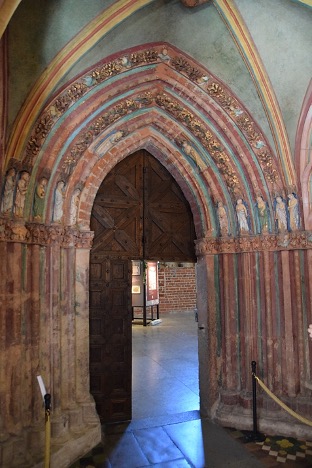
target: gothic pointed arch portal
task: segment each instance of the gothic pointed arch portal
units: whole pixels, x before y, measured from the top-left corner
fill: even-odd
[[[132,316],[131,291],[131,260],[147,260],[175,262],[195,262],[194,227],[190,208],[178,184],[160,162],[144,150],[139,150],[118,163],[103,181],[96,196],[92,211],[91,228],[94,232],[94,242],[91,250],[90,267],[90,388],[96,402],[97,411],[103,423],[131,420],[132,384]],[[182,297],[185,292],[180,290]]]
[[[10,245],[19,262],[38,272],[40,294],[29,295],[36,307],[40,344],[34,349],[33,372],[43,368],[54,398],[55,435],[61,441],[64,429],[62,418],[67,414],[76,435],[84,424],[94,425],[95,411],[89,388],[89,261],[93,234],[90,230],[90,218],[96,194],[104,179],[117,164],[136,151],[144,149],[160,162],[177,182],[190,206],[196,234],[199,365],[201,413],[222,423],[244,429],[250,427],[251,360],[256,360],[269,387],[277,396],[289,399],[299,412],[312,415],[311,403],[307,401],[307,386],[312,374],[310,348],[305,330],[312,319],[312,302],[311,233],[305,231],[302,218],[296,209],[301,205],[299,187],[287,185],[288,178],[264,135],[247,109],[223,82],[184,53],[169,44],[153,43],[126,50],[105,59],[63,87],[47,103],[25,139],[25,145],[6,168],[6,181],[15,181],[14,195],[19,189],[19,205],[9,199],[1,220],[1,235]],[[270,430],[271,407],[262,395],[261,408],[261,430]],[[277,414],[275,428],[284,432],[287,423],[291,434],[298,429]],[[25,283],[23,289],[27,312],[30,285]],[[4,420],[11,422],[8,405]],[[301,437],[306,431],[300,426]]]
[[[215,206],[219,200],[227,206],[229,220],[228,233],[235,237],[241,232],[236,219],[235,202],[241,197],[248,206],[250,221],[250,232],[254,234],[260,233],[254,201],[259,194],[267,202],[272,225],[274,195],[279,194],[285,196],[289,188],[286,184],[286,178],[267,140],[245,107],[223,83],[189,57],[167,44],[154,44],[125,51],[98,64],[61,90],[45,107],[34,126],[18,162],[19,168],[32,171],[24,215],[30,221],[34,218],[33,201],[37,182],[44,176],[48,179],[45,204],[40,220],[53,220],[53,199],[57,181],[63,180],[68,201],[79,184],[82,191],[80,200],[94,196],[100,183],[100,176],[94,184],[95,174],[101,174],[135,149],[149,145],[160,154],[165,152],[162,157],[177,179],[185,179],[189,197],[196,197],[198,208],[198,236],[209,233],[214,237],[219,236]],[[80,226],[88,229],[89,218],[81,213]],[[69,213],[69,201],[63,208]],[[273,225],[269,232],[275,232]]]

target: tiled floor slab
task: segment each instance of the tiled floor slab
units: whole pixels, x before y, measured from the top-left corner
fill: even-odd
[[[166,431],[163,427],[158,427],[154,428],[144,429],[134,431],[134,435],[136,438],[143,452],[148,460],[152,464],[174,461],[175,460],[183,460],[184,457],[178,446],[172,443],[172,439],[168,435]]]
[[[179,467],[204,468],[240,467],[251,468],[260,468],[264,466],[259,460],[225,430],[208,421],[199,419],[197,411],[173,416],[171,422],[167,417],[134,421],[127,425],[118,424],[106,426],[105,431],[105,446],[93,456],[90,454],[73,467],[118,468],[139,468],[155,466],[173,468]],[[158,425],[163,422],[166,425]]]
[[[179,314],[170,314],[162,319],[161,325],[151,326],[133,325],[133,396],[132,400],[133,418],[138,419],[152,416],[174,414],[199,409],[198,368],[197,325],[195,321],[193,312]]]
[[[171,314],[162,318],[162,323],[156,326],[133,325],[133,418],[131,422],[102,426],[105,437],[105,446],[99,445],[71,468],[144,468],[148,467],[171,468],[276,468],[280,467],[291,468],[312,468],[312,459],[306,449],[305,458],[299,457],[294,458],[292,453],[277,457],[272,456],[268,450],[263,450],[262,446],[255,443],[247,443],[243,433],[239,431],[220,427],[207,420],[201,420],[199,412],[198,368],[197,345],[197,325],[192,312],[177,314]],[[275,449],[276,442],[271,441],[266,443]]]
[[[241,446],[222,428],[207,420],[198,420],[183,423],[172,426],[166,426],[166,430],[173,440],[179,447],[192,466],[197,467],[210,467],[216,468],[228,466],[232,466],[232,463],[239,461],[242,463],[249,462],[249,466],[260,467],[263,465],[247,451],[243,450]]]

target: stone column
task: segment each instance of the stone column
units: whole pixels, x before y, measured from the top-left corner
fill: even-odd
[[[76,397],[75,390],[75,385],[76,381],[75,376],[76,369],[75,356],[76,344],[75,321],[75,293],[74,289],[75,283],[75,268],[72,267],[75,265],[75,249],[73,247],[65,249],[61,249],[60,256],[60,282],[61,286],[60,297],[61,342],[62,353],[61,372],[62,376],[66,376],[66,379],[62,378],[61,387],[61,404],[63,409],[72,409],[75,405]]]
[[[286,394],[290,396],[296,396],[296,385],[295,381],[296,373],[295,365],[297,358],[295,351],[294,334],[293,332],[294,328],[292,309],[293,295],[297,293],[293,289],[293,272],[290,271],[290,252],[284,250],[281,254],[281,276],[282,288],[283,312],[282,317],[283,335],[284,343],[282,357],[282,365],[285,372],[286,370],[286,376],[283,371],[283,389]]]
[[[51,323],[50,328],[51,348],[50,357],[51,379],[50,390],[53,409],[51,420],[52,437],[54,442],[58,444],[64,442],[68,436],[68,414],[63,410],[68,408],[68,402],[63,390],[68,384],[68,372],[66,368],[67,354],[67,347],[66,345],[68,337],[64,335],[64,331],[62,327],[63,314],[68,314],[70,309],[67,297],[65,305],[62,302],[65,292],[62,273],[62,261],[61,248],[59,243],[53,243],[46,248],[47,252],[47,283],[48,293],[47,298],[49,303],[50,317]]]
[[[94,401],[90,394],[89,354],[89,269],[90,253],[89,249],[82,249],[76,249],[75,294],[75,308],[76,320],[75,324],[76,330],[76,357],[77,361],[76,370],[76,395],[77,401],[83,405],[84,411],[84,418],[85,422],[95,422],[99,419],[96,415]]]
[[[22,436],[25,402],[27,391],[24,398],[23,376],[25,361],[24,345],[21,333],[22,327],[22,288],[23,284],[22,279],[23,274],[21,266],[22,250],[22,245],[17,242],[0,242],[2,259],[1,265],[0,290],[1,309],[0,320],[1,339],[0,348],[1,352],[0,375],[0,425],[1,459],[4,466],[13,466],[19,463],[24,456],[23,452],[26,448],[25,441]]]
[[[21,329],[21,307],[22,301],[21,294],[22,290],[21,253],[21,244],[17,243],[12,243],[7,245],[6,270],[5,281],[6,279],[6,310],[5,343],[7,356],[6,363],[6,380],[7,390],[5,395],[7,415],[3,415],[7,422],[7,427],[10,433],[18,434],[22,426],[21,415],[21,398],[22,394],[21,381],[21,374],[22,344],[20,331]]]
[[[6,138],[7,114],[7,88],[7,76],[8,72],[7,61],[7,37],[6,33],[1,37],[0,44],[0,154],[4,156],[4,150]]]
[[[29,388],[29,404],[25,413],[25,418],[24,422],[25,428],[31,424],[36,424],[43,421],[42,395],[41,395],[37,379],[39,372],[39,354],[40,332],[40,273],[41,269],[40,260],[40,247],[37,245],[23,245],[24,258],[22,263],[26,263],[24,279],[23,277],[25,294],[24,311],[24,319],[23,328],[25,331],[25,351],[27,366],[24,372],[25,387]],[[32,397],[35,400],[33,406],[31,405]]]
[[[46,325],[42,328],[41,301],[44,301],[45,295],[41,288],[45,269],[45,249],[37,245],[31,245],[23,244],[22,249],[23,253],[22,260],[23,284],[23,305],[22,309],[23,315],[22,336],[24,343],[24,353],[23,376],[22,384],[24,391],[24,398],[23,407],[25,416],[23,421],[24,431],[24,437],[26,458],[32,463],[44,453],[44,428],[45,418],[43,401],[37,379],[38,374],[42,376],[48,389],[50,372],[42,364],[43,360],[41,355],[42,341],[45,335],[41,334],[46,331]],[[45,347],[43,346],[44,353],[48,354]],[[50,342],[48,341],[47,345],[50,350]]]
[[[6,407],[5,403],[6,379],[5,363],[6,341],[6,315],[4,312],[6,305],[5,299],[6,297],[5,293],[6,291],[6,283],[4,280],[6,277],[6,262],[2,261],[0,264],[0,306],[3,311],[0,315],[0,355],[1,359],[0,364],[0,443],[4,442],[8,437],[8,433],[6,429],[5,415]],[[6,243],[2,242],[0,244],[0,255],[2,259],[6,258]]]
[[[76,249],[75,292],[76,334],[77,337],[76,346],[77,367],[76,368],[76,395],[77,401],[83,403],[89,400],[89,315],[89,287],[88,283],[89,273],[89,261],[90,255],[88,250],[84,249]]]
[[[213,417],[218,398],[218,380],[220,372],[221,363],[220,350],[220,325],[217,320],[219,313],[219,308],[216,290],[216,283],[218,276],[218,262],[217,256],[211,255],[203,255],[198,258],[197,265],[197,297],[198,319],[198,336],[199,358],[199,381],[201,410],[201,414],[206,417]]]
[[[220,267],[219,283],[220,285],[220,319],[222,330],[222,353],[223,357],[222,374],[223,387],[227,389],[227,398],[232,401],[236,401],[238,388],[236,379],[240,380],[240,372],[236,358],[239,348],[239,334],[237,284],[236,286],[237,267],[235,255],[225,253],[219,257]]]
[[[274,384],[277,380],[274,375],[274,369],[276,369],[275,363],[276,357],[276,341],[274,335],[274,322],[273,320],[275,309],[274,305],[272,303],[272,289],[273,287],[271,277],[272,279],[272,265],[274,265],[274,253],[267,251],[263,253],[262,272],[261,276],[262,280],[262,312],[261,310],[263,325],[263,342],[264,340],[263,365],[268,369],[272,369],[271,373],[267,376],[267,381],[269,388],[274,389]]]
[[[237,319],[239,323],[239,341],[238,345],[240,349],[237,354],[238,355],[241,378],[241,384],[237,387],[247,400],[250,405],[252,384],[251,365],[251,361],[256,361],[258,365],[262,355],[261,328],[261,324],[259,300],[258,291],[259,293],[259,282],[257,280],[259,269],[259,257],[255,251],[237,254],[239,267],[237,277],[238,301],[238,314]]]

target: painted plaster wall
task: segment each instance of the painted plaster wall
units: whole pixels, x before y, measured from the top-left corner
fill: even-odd
[[[9,39],[9,83],[10,87],[9,124],[14,119],[27,94],[44,69],[58,52],[80,30],[90,21],[99,14],[103,7],[108,7],[114,0],[93,0],[86,5],[85,1],[67,0],[56,0],[52,2],[47,2],[43,0],[23,0],[12,17],[8,27]]]
[[[295,137],[302,103],[312,77],[312,58],[311,54],[312,40],[312,8],[308,9],[306,6],[283,0],[260,0],[252,3],[252,8],[250,8],[250,0],[236,0],[237,5],[240,10],[249,29],[252,33],[253,39],[261,56],[276,94],[282,113],[291,144],[292,154],[294,153]]]
[[[233,91],[250,109],[255,119],[259,121],[266,133],[270,133],[262,107],[249,74],[241,57],[227,29],[213,4],[207,4],[195,9],[189,9],[183,6],[179,0],[175,0],[169,3],[160,0],[139,11],[112,31],[102,40],[94,48],[71,72],[65,79],[72,77],[88,65],[94,64],[105,56],[136,45],[152,42],[164,41],[174,45],[188,54],[206,67],[228,85]]]
[[[213,4],[207,4],[195,9],[187,9],[177,0],[170,2],[161,0],[152,3],[127,19],[95,46],[93,50],[79,62],[63,80],[67,79],[106,56],[125,48],[147,42],[158,41],[168,41],[191,55],[229,85],[247,106],[266,134],[270,136],[269,128],[260,102],[245,66],[229,33],[218,14]],[[251,6],[249,0],[237,0],[237,5],[252,34],[277,95],[293,149],[299,115],[303,98],[312,75],[312,64],[310,52],[310,46],[312,42],[311,11],[306,6],[283,0],[262,0]],[[45,67],[55,55],[74,35],[103,9],[103,1],[97,0],[88,3],[87,9],[85,2],[59,0],[48,4],[42,0],[23,0],[12,18],[10,25],[10,62],[9,124],[11,124],[31,87]],[[105,1],[105,8],[111,5],[113,1]]]
[[[241,57],[238,52],[229,32],[220,17],[213,4],[208,4],[192,10],[186,8],[177,0],[170,2],[159,0],[145,7],[116,27],[87,54],[64,78],[63,83],[83,70],[111,54],[135,45],[156,41],[165,41],[171,43],[192,56],[230,86],[240,99],[245,103],[268,136],[270,132],[262,107],[249,74]],[[59,1],[57,9],[50,8],[47,15],[45,3],[41,0],[32,1],[24,0],[10,23],[10,106],[9,124],[11,124],[28,92],[40,73],[62,46],[77,33],[80,28],[100,10],[99,4],[86,14],[85,2],[80,2],[80,7],[71,5],[67,6],[65,1]],[[111,3],[105,2],[106,8]],[[31,22],[31,31],[28,30]]]

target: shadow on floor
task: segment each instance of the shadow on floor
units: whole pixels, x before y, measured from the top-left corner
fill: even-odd
[[[170,420],[159,418],[142,419],[128,424],[119,424],[103,427],[104,437],[104,443],[99,445],[77,463],[71,468],[132,468],[145,467],[180,468],[190,467],[197,468],[254,468],[267,467],[274,468],[283,466],[288,468],[295,467],[307,468],[312,466],[312,443],[301,442],[294,439],[275,436],[267,438],[264,442],[259,443],[251,442],[246,443],[245,434],[234,429],[226,429],[215,425],[210,421],[200,419],[198,411],[171,416]]]
[[[200,419],[199,408],[197,333],[197,325],[192,311],[165,315],[159,325],[144,327],[137,323],[133,325],[133,419],[128,423],[103,425],[103,443],[94,448],[90,453],[71,466],[71,468],[136,468],[143,467],[182,468],[188,467],[199,468],[228,468],[288,467],[312,467],[312,443],[281,437],[271,437],[260,443],[246,442],[245,434],[234,429],[221,427],[208,420]]]

